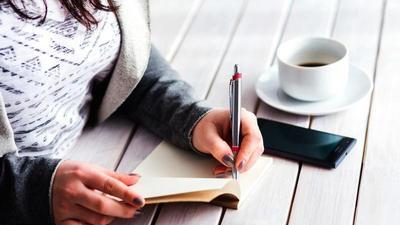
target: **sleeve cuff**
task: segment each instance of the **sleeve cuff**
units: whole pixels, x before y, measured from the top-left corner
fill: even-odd
[[[53,212],[52,197],[53,185],[56,173],[59,167],[62,163],[62,162],[66,161],[65,159],[61,159],[55,167],[51,177],[48,193],[49,205],[49,213],[51,220],[52,221],[54,222],[55,221]]]

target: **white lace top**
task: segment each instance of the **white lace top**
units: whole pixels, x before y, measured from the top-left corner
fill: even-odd
[[[0,92],[4,98],[7,114],[14,132],[16,142],[20,155],[46,155],[52,157],[61,157],[67,149],[71,148],[80,134],[88,115],[88,106],[92,97],[90,91],[93,79],[103,79],[110,74],[118,54],[120,45],[120,31],[116,17],[112,12],[96,11],[94,16],[100,20],[98,27],[89,31],[66,12],[57,0],[47,0],[48,8],[48,15],[44,23],[40,24],[38,20],[23,20],[13,12],[11,8],[4,3],[0,3]],[[36,0],[26,5],[28,12],[41,12],[42,0]]]

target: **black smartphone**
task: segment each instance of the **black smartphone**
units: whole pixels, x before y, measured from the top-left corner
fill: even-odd
[[[284,157],[290,159],[307,163],[327,168],[336,168],[356,143],[356,139],[352,138],[305,128],[261,118],[258,118],[258,124],[262,134],[265,148],[264,153]]]

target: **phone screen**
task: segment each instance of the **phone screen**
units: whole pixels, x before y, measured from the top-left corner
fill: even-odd
[[[354,143],[355,139],[334,134],[308,129],[287,124],[264,119],[258,118],[258,124],[262,133],[266,152],[271,151],[283,156],[302,161],[306,161],[312,163],[323,164],[328,167],[335,167],[339,158],[341,158],[342,154],[347,154],[348,151]]]

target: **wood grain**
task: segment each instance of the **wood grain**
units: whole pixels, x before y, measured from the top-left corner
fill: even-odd
[[[348,225],[353,224],[353,219],[355,208],[363,150],[370,104],[370,98],[366,98],[363,102],[358,105],[354,108],[345,112],[332,115],[313,118],[311,128],[340,134],[357,138],[357,143],[351,152],[338,168],[331,170],[321,169],[311,166],[303,165],[299,178],[296,194],[293,205],[289,224],[335,224]],[[347,46],[350,54],[350,62],[360,67],[366,71],[368,75],[373,76],[380,31],[383,1],[369,0],[371,1],[358,0],[356,1],[341,1],[337,16],[333,33],[333,38],[337,39]]]
[[[183,224],[210,225],[214,224],[217,225],[219,221],[219,216],[209,216],[212,215],[221,214],[221,207],[213,206],[208,204],[198,203],[171,203],[173,204],[168,204],[163,207],[161,212],[157,220],[157,225]]]
[[[83,132],[75,146],[68,152],[64,158],[82,161],[91,163],[113,170],[117,164],[124,150],[132,130],[134,127],[134,123],[124,118],[113,116],[105,122],[95,127],[86,127]]]
[[[400,37],[400,27],[398,26],[400,18],[400,2],[389,0],[387,3],[380,49],[376,75],[375,87],[367,137],[363,168],[361,180],[355,224],[361,225],[368,224],[398,224],[400,220],[400,194],[399,190],[400,184],[400,169],[399,164],[400,158],[398,129],[400,126],[399,114],[400,116],[400,94],[399,90],[400,78],[398,72],[400,69],[400,42],[398,41]]]

